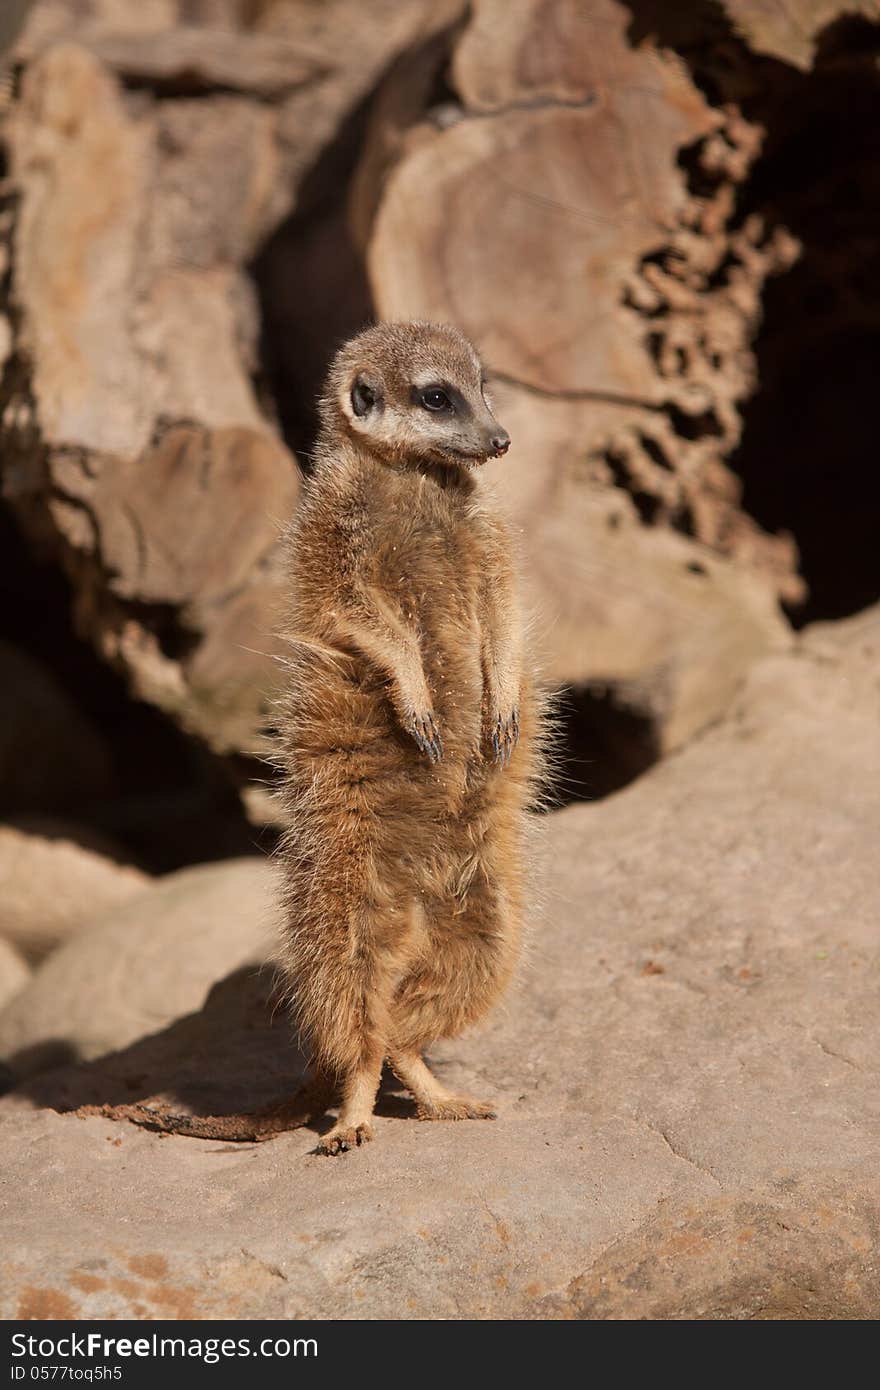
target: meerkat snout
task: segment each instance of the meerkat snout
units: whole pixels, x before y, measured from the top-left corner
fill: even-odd
[[[511,442],[509,434],[504,430],[499,427],[495,434],[491,439],[492,451],[495,457],[500,457],[507,453]]]

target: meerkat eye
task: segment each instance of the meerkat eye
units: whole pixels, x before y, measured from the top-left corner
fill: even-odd
[[[432,411],[439,411],[452,409],[452,405],[447,393],[438,388],[431,388],[424,390],[421,394],[421,402],[424,407]]]

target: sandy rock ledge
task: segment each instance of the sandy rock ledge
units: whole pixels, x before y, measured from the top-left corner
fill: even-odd
[[[6,1219],[2,1312],[6,1316],[284,1317],[867,1318],[879,1313],[876,1255],[880,1235],[877,904],[880,900],[877,673],[863,625],[848,636],[760,662],[726,722],[602,804],[574,806],[548,820],[548,898],[522,988],[482,1038],[445,1045],[434,1060],[454,1083],[499,1100],[496,1124],[419,1125],[400,1096],[383,1096],[374,1144],[334,1162],[314,1155],[315,1132],[303,1129],[256,1147],[158,1136],[132,1126],[45,1108],[161,1088],[189,1109],[262,1100],[293,1082],[297,1064],[286,1026],[254,992],[258,976],[219,957],[207,1007],[164,1027],[158,1014],[116,1034],[110,1056],[34,1078],[0,1104],[3,1172],[17,1199]],[[184,921],[160,888],[149,893],[172,980],[190,950]],[[256,866],[235,869],[234,917],[243,935],[266,907],[266,880]],[[217,868],[176,877],[192,912],[218,911]],[[99,932],[87,937],[99,976]],[[112,921],[100,930],[111,953],[116,939]],[[113,988],[137,988],[129,970]]]

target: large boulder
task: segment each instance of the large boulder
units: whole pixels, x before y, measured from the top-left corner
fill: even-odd
[[[13,1074],[24,1075],[63,1060],[91,1058],[134,1041],[201,1007],[210,988],[228,973],[250,961],[262,962],[271,944],[269,928],[272,910],[269,868],[256,857],[197,867],[171,874],[128,902],[106,910],[90,929],[81,931],[52,954],[0,1018],[0,1057]]]
[[[12,943],[0,936],[0,1010],[23,988],[30,978],[30,970],[24,957]]]
[[[0,825],[0,936],[13,944],[32,961],[39,960],[66,939],[103,916],[105,912],[140,894],[151,880],[133,866],[118,863],[78,842],[75,832],[61,827],[56,834],[38,833],[12,825]]]
[[[498,1099],[496,1123],[420,1124],[393,1093],[381,1101],[376,1142],[336,1161],[314,1155],[315,1132],[296,1131],[254,1148],[156,1135],[96,1113],[94,1107],[163,1092],[185,1113],[206,1114],[282,1097],[295,1074],[289,1029],[239,972],[213,993],[204,1011],[94,1063],[35,1078],[1,1105],[4,1178],[19,1196],[6,1215],[6,1278],[0,1307],[6,1316],[101,1316],[441,1318],[866,1318],[880,1313],[874,1254],[880,1234],[880,1199],[876,1171],[876,1058],[880,1035],[876,956],[879,674],[861,629],[759,662],[726,721],[614,797],[547,818],[543,912],[532,921],[533,948],[522,986],[481,1037],[437,1047],[434,1060],[451,1084]],[[114,989],[138,987],[93,933],[91,1011],[112,1010]],[[193,926],[177,913],[173,952],[157,889],[152,924],[162,946],[146,978],[173,957],[182,970]],[[157,1007],[141,1026],[161,1027]]]

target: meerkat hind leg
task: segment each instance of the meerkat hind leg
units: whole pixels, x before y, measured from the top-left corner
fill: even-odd
[[[317,1147],[318,1152],[330,1155],[337,1155],[371,1140],[374,1136],[371,1120],[382,1067],[382,1050],[375,1047],[366,1052],[360,1064],[345,1077],[342,1084],[342,1105],[337,1123],[327,1134],[323,1135]]]
[[[395,985],[410,951],[414,925],[411,914],[397,914],[393,920],[362,903],[352,910],[350,931],[332,964],[327,986],[332,998],[332,1007],[326,1014],[323,1037],[315,1038],[316,1051],[333,1067],[339,1079],[342,1101],[337,1124],[322,1137],[316,1151],[334,1156],[374,1139],[372,1118],[384,1060],[392,1032],[389,1007]]]
[[[473,1118],[496,1119],[496,1111],[492,1105],[449,1091],[431,1071],[417,1051],[400,1051],[389,1054],[389,1062],[394,1072],[411,1092],[417,1104],[418,1117],[423,1120],[453,1120]]]

